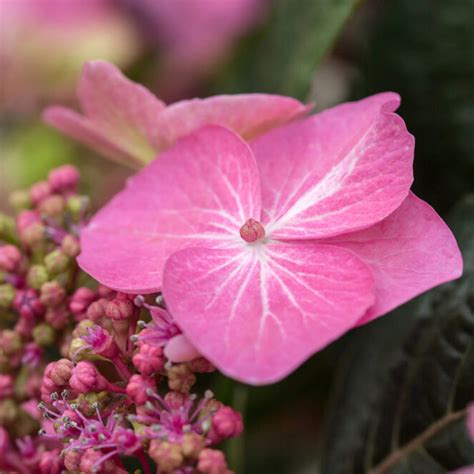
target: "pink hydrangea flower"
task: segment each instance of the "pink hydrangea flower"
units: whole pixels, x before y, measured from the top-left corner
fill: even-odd
[[[149,162],[159,153],[174,144],[177,139],[209,123],[214,123],[228,127],[246,138],[250,138],[306,112],[308,108],[292,98],[263,94],[246,94],[230,96],[217,96],[206,99],[186,100],[167,106],[144,87],[129,80],[113,65],[103,61],[91,61],[86,63],[79,83],[78,94],[84,115],[60,106],[49,107],[44,114],[44,120],[64,133],[93,148],[109,157],[134,167],[140,167]]]
[[[398,95],[385,92],[354,103],[348,103],[272,131],[251,142],[250,146],[232,131],[218,126],[208,126],[186,137],[130,180],[126,188],[98,213],[81,235],[82,252],[78,260],[83,269],[107,286],[123,292],[148,294],[162,289],[168,310],[195,348],[227,375],[248,383],[259,384],[279,381],[312,355],[356,325],[368,322],[432,287],[460,276],[463,262],[453,234],[432,208],[411,193],[414,141],[401,118],[394,113],[400,103]]]

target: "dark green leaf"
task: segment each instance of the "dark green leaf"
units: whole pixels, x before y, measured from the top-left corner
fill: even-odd
[[[474,197],[470,196],[454,212],[453,227],[460,241],[465,261],[465,275],[459,280],[443,286],[418,299],[418,301],[360,330],[348,351],[346,363],[337,388],[333,413],[330,420],[324,454],[323,473],[338,474],[381,473],[409,473],[413,474],[440,473],[474,462],[474,447],[468,439],[465,423],[465,410],[468,403],[474,399],[474,240]]]
[[[360,88],[357,95],[362,96],[382,90],[394,90],[402,95],[401,113],[417,140],[415,166],[415,190],[439,210],[449,209],[465,192],[472,192],[474,179],[474,37],[473,33],[474,15],[474,2],[470,0],[395,0],[388,3],[383,16],[368,39],[368,49],[364,52]]]
[[[293,96],[303,100],[307,97],[317,65],[332,46],[343,26],[360,0],[274,0],[270,17],[261,31],[249,38],[216,85],[216,90],[220,92],[269,92]]]

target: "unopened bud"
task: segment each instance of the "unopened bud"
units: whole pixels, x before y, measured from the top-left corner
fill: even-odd
[[[66,255],[71,258],[75,258],[80,252],[80,247],[78,239],[74,236],[70,234],[67,234],[63,239],[61,244],[61,248],[65,255]]]
[[[48,281],[49,277],[48,272],[45,266],[37,264],[30,267],[27,276],[27,282],[29,286],[35,289],[40,289],[44,283]]]
[[[65,208],[65,201],[63,197],[56,194],[54,194],[49,196],[42,200],[38,206],[38,209],[41,214],[50,217],[56,217],[62,214]]]
[[[43,304],[48,307],[56,307],[62,303],[65,299],[66,293],[65,289],[60,285],[58,281],[45,282],[41,287],[40,295],[40,299]]]
[[[46,323],[41,323],[34,328],[32,335],[34,340],[39,346],[46,347],[51,345],[54,343],[56,334],[54,329],[50,325]]]
[[[46,268],[48,272],[52,275],[56,275],[65,271],[68,267],[70,262],[70,258],[63,252],[58,249],[51,252],[45,257],[44,262]]]
[[[32,206],[32,202],[28,192],[23,190],[15,191],[9,195],[9,202],[12,207],[17,211],[28,209]]]
[[[12,285],[8,284],[4,284],[0,285],[0,309],[8,309],[14,301],[15,295],[16,294],[15,289]]]

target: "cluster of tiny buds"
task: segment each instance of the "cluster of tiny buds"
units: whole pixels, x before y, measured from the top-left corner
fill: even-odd
[[[157,473],[192,474],[230,474],[224,454],[215,448],[222,441],[240,435],[243,428],[241,415],[217,400],[209,389],[201,398],[191,392],[200,374],[215,371],[213,365],[199,354],[185,336],[168,311],[162,295],[130,295],[117,292],[91,281],[89,286],[79,286],[78,282],[84,279],[74,259],[80,252],[78,233],[86,221],[87,199],[77,194],[78,172],[74,167],[67,165],[51,172],[48,179],[34,185],[27,191],[13,194],[10,200],[17,213],[16,219],[0,215],[0,310],[7,315],[0,324],[0,471],[26,473],[126,473],[123,457],[134,457],[143,474],[151,474],[151,460],[157,467]]]
[[[60,456],[61,444],[46,444],[43,438],[36,435],[41,419],[36,408],[41,392],[43,374],[49,358],[54,357],[58,347],[65,356],[74,325],[74,314],[70,309],[77,287],[79,272],[75,260],[80,250],[78,234],[87,219],[88,199],[76,193],[80,174],[74,166],[66,165],[51,171],[47,179],[33,185],[30,189],[13,193],[9,200],[13,211],[12,215],[0,214],[0,323],[0,436],[0,472],[37,473],[59,473],[65,469]]]

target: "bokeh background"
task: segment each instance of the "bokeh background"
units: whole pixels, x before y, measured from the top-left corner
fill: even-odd
[[[316,110],[385,90],[397,91],[402,97],[401,115],[416,138],[415,193],[432,204],[454,226],[467,259],[467,275],[463,281],[433,292],[366,327],[354,331],[314,357],[282,383],[262,388],[243,387],[221,377],[211,381],[219,396],[243,408],[246,414],[246,436],[227,448],[238,473],[354,473],[370,471],[366,446],[373,442],[370,437],[372,418],[395,372],[406,371],[401,347],[410,346],[410,335],[420,320],[428,332],[433,320],[451,323],[446,314],[454,314],[468,300],[472,317],[473,295],[468,288],[472,282],[473,200],[469,193],[474,191],[474,0],[121,0],[0,0],[0,211],[8,211],[8,193],[45,177],[50,168],[70,161],[80,168],[83,178],[83,190],[91,195],[97,208],[118,191],[131,171],[107,161],[43,125],[40,116],[44,106],[52,103],[75,104],[75,86],[84,60],[99,58],[114,62],[131,78],[144,84],[166,102],[223,93],[266,92],[290,95],[307,102],[316,102]],[[456,466],[456,458],[427,447],[428,457],[435,460],[431,470],[403,470],[395,472],[443,472],[445,467]],[[441,299],[454,300],[454,309],[440,307]],[[435,350],[426,349],[426,357],[436,357]],[[461,435],[451,435],[462,445]]]

